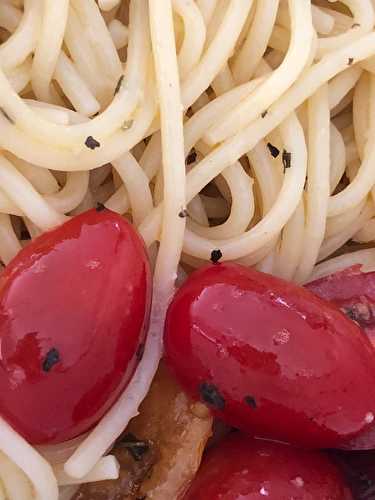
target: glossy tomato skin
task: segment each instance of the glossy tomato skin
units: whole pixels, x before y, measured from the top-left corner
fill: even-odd
[[[360,264],[353,266],[316,280],[304,286],[318,296],[333,303],[343,311],[347,316],[358,324],[364,334],[366,334],[373,346],[375,347],[375,272],[362,272]],[[375,421],[368,430],[346,443],[342,447],[353,450],[375,449]]]
[[[325,277],[318,279],[304,286],[318,296],[335,304],[350,318],[358,323],[361,328],[367,335],[375,347],[375,272],[371,272],[365,273],[361,272],[360,266],[354,266]]]
[[[191,486],[182,500],[261,500],[266,498],[270,500],[352,500],[352,496],[337,467],[322,453],[295,449],[287,445],[252,439],[243,435],[235,434],[226,439],[208,452]]]
[[[137,352],[144,341],[149,314],[151,295],[151,277],[147,256],[143,243],[127,220],[108,210],[91,210],[72,219],[56,229],[42,235],[21,251],[6,268],[0,279],[0,414],[31,443],[60,442],[70,439],[90,429],[112,405],[130,380],[137,364]]]
[[[336,447],[369,428],[375,413],[375,366],[372,346],[356,325],[337,309],[301,287],[239,265],[226,263],[209,266],[193,273],[177,293],[168,310],[165,331],[165,355],[167,363],[187,392],[193,397],[205,401],[210,407],[215,415],[227,423],[254,435],[315,448]]]

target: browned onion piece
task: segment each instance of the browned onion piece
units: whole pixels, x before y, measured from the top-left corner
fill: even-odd
[[[184,492],[198,469],[206,443],[212,432],[212,420],[206,408],[199,403],[193,403],[180,388],[163,365],[161,365],[146,398],[140,408],[140,414],[131,421],[123,436],[111,452],[115,454],[121,465],[120,478],[114,481],[105,481],[83,485],[75,496],[75,500],[133,500],[145,497],[149,500],[177,500]]]

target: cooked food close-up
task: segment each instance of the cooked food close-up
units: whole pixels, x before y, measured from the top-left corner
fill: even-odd
[[[375,500],[375,0],[0,0],[0,500],[362,500]]]

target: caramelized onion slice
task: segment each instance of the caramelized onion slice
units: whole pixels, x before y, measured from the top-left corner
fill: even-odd
[[[207,409],[199,403],[192,402],[180,388],[165,367],[161,364],[147,396],[140,408],[140,414],[131,421],[123,436],[116,444],[111,453],[116,455],[121,467],[119,480],[105,481],[83,485],[75,496],[75,500],[132,500],[145,497],[149,500],[177,500],[183,495],[199,466],[204,449],[212,431],[212,419]]]

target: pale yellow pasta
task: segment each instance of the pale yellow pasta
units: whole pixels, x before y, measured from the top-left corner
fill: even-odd
[[[329,195],[330,191],[330,127],[329,106],[328,89],[327,85],[323,85],[319,90],[308,102],[309,127],[308,136],[308,145],[309,151],[307,175],[306,214],[306,226],[302,238],[304,248],[295,278],[299,282],[304,282],[311,273],[318,258],[319,250],[324,240]]]
[[[271,255],[273,260],[272,265],[272,274],[290,281],[294,278],[303,253],[306,249],[304,246],[304,239],[305,217],[304,201],[301,200],[296,209],[284,227],[281,233],[280,240],[277,250],[275,250],[268,256],[267,260],[264,264],[271,259]]]
[[[0,242],[0,258],[4,264],[8,264],[21,248],[21,246],[13,229],[9,215],[4,213],[0,213]]]
[[[292,35],[291,44],[287,54],[281,66],[276,69],[274,73],[239,106],[227,116],[222,124],[211,129],[205,136],[205,140],[210,144],[215,144],[233,135],[257,117],[263,112],[267,112],[268,109],[295,80],[304,67],[310,54],[310,50],[313,39],[313,32],[309,2],[304,0],[290,0],[290,5],[292,20]]]
[[[138,226],[146,216],[153,209],[153,200],[149,185],[149,180],[145,173],[133,156],[129,153],[127,153],[114,162],[113,164],[120,176],[127,190],[132,211],[133,223]]]
[[[265,0],[261,2],[257,2],[255,14],[253,21],[246,38],[240,50],[233,63],[233,73],[238,83],[243,83],[249,80],[267,48],[268,42],[272,32],[279,6],[279,0]]]
[[[371,0],[342,0],[341,4],[317,0],[0,0],[0,273],[29,241],[100,203],[131,220],[145,241],[153,274],[153,307],[144,356],[125,391],[94,429],[69,442],[32,447],[0,418],[0,500],[71,500],[81,483],[117,479],[120,467],[109,450],[137,411],[149,388],[162,354],[162,328],[167,306],[176,288],[187,278],[187,269],[198,268],[211,260],[212,250],[221,249],[222,261],[233,261],[301,284],[357,264],[365,271],[375,270],[375,249],[364,249],[375,244],[375,2]],[[345,245],[353,239],[361,250],[352,252]]]
[[[17,28],[10,38],[0,46],[0,63],[2,68],[13,68],[23,63],[35,48],[41,20],[40,15],[40,5],[38,1],[34,0],[25,0],[24,7],[24,14]]]
[[[22,12],[14,6],[10,4],[3,2],[0,6],[0,26],[10,32],[14,32],[21,20],[22,16]]]
[[[206,28],[203,17],[199,9],[193,0],[173,0],[173,5],[176,13],[180,15],[184,23],[184,39],[178,55],[179,73],[182,79],[190,72],[199,61],[203,51],[206,37]]]
[[[64,93],[76,110],[83,115],[90,116],[96,114],[100,109],[100,105],[88,86],[79,73],[75,65],[66,55],[63,51],[61,51],[54,69],[54,77]]]
[[[32,66],[31,78],[33,90],[36,97],[42,101],[49,102],[60,102],[53,88],[51,88],[51,81],[54,73],[61,49],[68,16],[69,0],[61,0],[58,2],[43,1],[42,21],[34,54]]]
[[[48,205],[58,212],[64,214],[73,211],[82,201],[87,191],[89,182],[89,172],[86,171],[69,172],[67,175],[66,182],[62,189],[56,193],[43,196]]]

